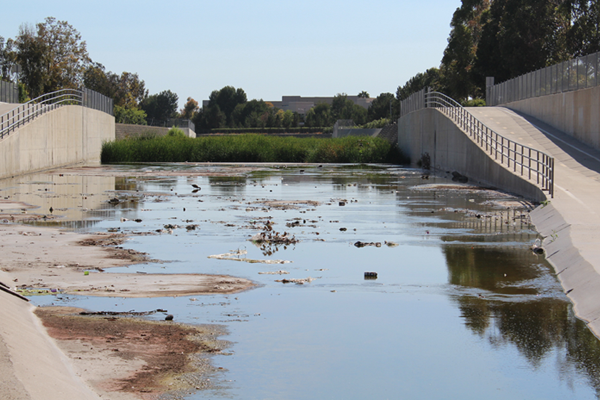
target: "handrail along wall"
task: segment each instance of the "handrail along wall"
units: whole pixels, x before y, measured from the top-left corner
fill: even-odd
[[[94,91],[85,88],[81,90],[73,89],[64,89],[45,94],[26,103],[20,105],[7,113],[0,116],[0,139],[1,139],[38,117],[50,111],[66,105],[78,105],[98,110],[113,115],[113,100]]]
[[[414,94],[401,102],[401,116],[423,108],[436,108],[450,119],[465,132],[487,153],[498,162],[514,172],[535,182],[552,197],[554,193],[554,158],[543,152],[518,143],[499,134],[482,123],[456,101],[442,93],[430,91],[426,88]]]

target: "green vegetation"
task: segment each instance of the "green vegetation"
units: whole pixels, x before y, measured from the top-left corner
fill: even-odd
[[[166,136],[179,138],[186,137],[186,135],[184,131],[176,127],[172,127],[168,132]]]
[[[122,107],[118,105],[114,105],[114,114],[116,123],[132,124],[139,125],[147,125],[146,120],[146,114],[143,110],[139,110],[135,108],[128,108]]]
[[[485,107],[486,105],[486,103],[484,99],[469,99],[471,100],[464,101],[462,102],[462,106],[465,107]]]
[[[101,159],[103,163],[136,162],[274,162],[347,163],[399,163],[403,161],[396,147],[383,139],[366,137],[349,137],[337,139],[278,137],[259,135],[244,135],[192,138],[174,135],[154,138],[145,137],[126,139],[103,144]]]
[[[411,94],[428,86],[449,96],[460,102],[485,96],[485,78],[491,76],[498,83],[559,62],[600,51],[600,2],[585,0],[563,0],[551,1],[529,0],[462,0],[462,4],[453,14],[450,25],[451,29],[440,66],[417,74],[396,91],[397,100],[403,100]]]
[[[282,127],[249,128],[225,128],[203,129],[196,129],[196,133],[221,134],[273,134],[296,133],[331,133],[333,129],[332,127],[309,127],[304,126],[300,127],[292,127],[288,128]]]

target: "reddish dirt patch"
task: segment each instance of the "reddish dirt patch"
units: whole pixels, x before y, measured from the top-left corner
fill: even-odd
[[[87,350],[80,354],[89,353],[88,349],[92,349],[99,368],[111,358],[116,357],[129,364],[138,366],[136,370],[124,371],[120,366],[118,377],[91,384],[105,393],[128,392],[139,398],[152,399],[171,390],[192,390],[199,387],[190,381],[187,385],[176,379],[184,374],[197,373],[200,377],[204,371],[198,371],[190,357],[199,353],[210,354],[218,353],[222,350],[215,341],[202,340],[201,335],[215,335],[202,327],[187,326],[169,322],[155,322],[126,317],[78,316],[79,309],[55,307],[37,308],[36,313],[41,319],[49,334],[58,341],[59,346],[64,345],[69,348],[69,342],[75,341]],[[71,346],[66,353],[75,359],[82,359]]]

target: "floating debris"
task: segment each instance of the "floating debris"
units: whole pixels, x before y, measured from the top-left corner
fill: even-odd
[[[309,277],[308,278],[298,279],[287,279],[277,280],[274,282],[280,282],[285,284],[288,283],[293,283],[300,284],[311,283],[316,278]]]
[[[251,259],[244,257],[240,257],[248,253],[246,250],[238,250],[235,252],[227,253],[215,255],[208,256],[208,258],[215,259],[226,260],[239,261],[251,263],[276,264],[284,264],[291,263],[291,261],[283,260],[267,260]]]
[[[364,242],[358,241],[354,243],[354,246],[360,248],[369,246],[380,247],[381,247],[381,243],[379,242]]]
[[[287,271],[282,270],[278,271],[273,271],[263,272],[259,272],[259,274],[274,275],[278,275],[289,274],[289,272]]]

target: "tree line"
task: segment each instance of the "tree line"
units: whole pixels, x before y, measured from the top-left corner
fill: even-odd
[[[304,115],[275,108],[272,103],[261,100],[248,100],[244,89],[227,86],[210,94],[208,106],[201,109],[195,99],[188,97],[183,109],[177,110],[179,96],[170,90],[150,95],[144,82],[137,73],[125,71],[117,73],[108,70],[100,63],[92,60],[87,50],[86,43],[76,29],[67,22],[50,17],[34,26],[23,24],[15,38],[6,40],[0,36],[0,80],[18,82],[20,102],[61,89],[86,87],[113,99],[116,122],[138,124],[162,124],[171,119],[179,118],[192,120],[199,129],[238,128],[289,128],[301,126],[320,127],[332,126],[337,119],[352,119],[357,125],[382,118],[390,118],[393,110],[390,106],[393,96],[390,92],[376,98],[369,110],[354,104],[344,93],[336,95],[331,105],[326,103],[318,104]],[[369,97],[368,93],[363,91],[359,97]]]
[[[337,119],[351,119],[358,125],[386,118],[393,120],[398,116],[399,102],[415,92],[429,86],[461,102],[483,98],[485,94],[485,77],[490,76],[501,82],[534,70],[576,57],[600,51],[600,2],[596,0],[463,0],[451,18],[448,42],[439,66],[430,68],[413,76],[403,85],[397,87],[396,93],[382,93],[373,100],[368,110],[355,104],[343,93],[337,94],[331,104],[325,103],[317,104],[304,115],[282,110],[263,100],[249,100],[243,89],[226,86],[211,93],[207,107],[200,108],[197,101],[189,96],[182,110],[177,110],[179,99],[177,94],[169,90],[150,95],[144,81],[135,73],[124,71],[119,74],[106,70],[102,64],[93,61],[87,52],[86,43],[76,29],[65,21],[49,17],[34,26],[22,25],[15,39],[5,39],[0,36],[0,80],[18,82],[20,102],[60,89],[87,87],[113,99],[116,121],[137,124],[160,124],[172,118],[191,119],[199,129],[238,128],[289,128],[301,125],[312,127],[332,126]],[[362,91],[359,97],[369,97],[369,93]]]
[[[462,0],[462,4],[453,14],[450,25],[451,29],[447,44],[440,65],[417,74],[396,90],[398,101],[427,86],[444,93],[461,102],[485,97],[485,77],[494,77],[497,84],[535,70],[577,57],[600,51],[600,3],[596,0]]]

